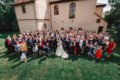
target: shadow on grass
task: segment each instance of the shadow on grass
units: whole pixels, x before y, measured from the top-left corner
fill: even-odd
[[[91,57],[88,57],[88,56],[84,54],[81,54],[78,56],[79,55],[69,54],[69,58],[67,60],[77,61],[79,58],[91,61],[95,60]]]
[[[120,56],[111,55],[111,57],[109,58],[105,57],[107,58],[104,58],[103,62],[106,63],[110,62],[115,63],[120,66]]]
[[[23,63],[25,62],[19,62],[19,63],[13,66],[12,65],[12,69],[13,69],[19,66]]]
[[[0,53],[1,54],[3,55],[1,56],[0,57],[1,58],[8,58],[8,61],[12,61],[15,62],[19,61],[19,56],[14,53],[10,54],[6,53],[8,52],[4,52],[2,53]]]
[[[37,56],[36,58],[35,55],[36,54],[30,55],[29,55],[26,57],[30,59],[26,62],[31,62],[31,61],[36,59],[40,59],[39,62],[39,64],[43,61],[47,59],[48,58],[52,58],[53,59],[57,57],[54,55],[55,54],[51,52],[47,58],[45,54]]]
[[[110,58],[105,58],[104,62],[107,62],[118,63],[116,64],[120,66],[120,50],[116,49],[115,49],[112,54]]]
[[[105,64],[111,62],[112,63],[116,63],[119,67],[120,65],[120,57],[119,50],[114,50],[114,51],[110,58],[105,57],[107,56],[102,57],[102,59],[101,63],[104,63],[102,64],[106,63]],[[12,68],[15,68],[23,63],[24,62],[20,62],[19,61],[20,61],[20,56],[19,56],[16,54],[15,53],[9,54],[5,52],[1,53],[0,54],[1,54],[0,58],[8,58],[8,61],[17,62],[19,63],[13,66]],[[68,60],[77,61],[79,58],[91,61],[96,60],[92,58],[84,55],[76,56],[72,54],[68,56],[70,57],[69,58],[64,60]],[[40,63],[47,59],[45,55],[41,55],[37,57],[33,57],[35,56],[33,54],[29,54],[28,56],[27,54],[28,61],[26,62],[31,62],[32,60],[39,59],[39,60],[38,64],[42,64]],[[54,53],[50,53],[48,59],[50,58],[55,59],[53,58],[57,58],[57,55],[56,57]],[[115,55],[116,53],[117,55],[118,56]]]
[[[43,57],[39,60],[39,64],[41,64],[41,62],[47,59],[52,58],[53,59],[58,57],[54,55],[56,54],[52,53],[48,55],[50,56],[48,57],[47,58],[44,54]]]
[[[117,48],[112,52],[118,54],[120,57],[120,47],[118,50]]]
[[[29,62],[36,59],[42,58],[44,55],[41,55],[37,57],[36,58],[33,54],[32,58],[31,58],[26,62]]]

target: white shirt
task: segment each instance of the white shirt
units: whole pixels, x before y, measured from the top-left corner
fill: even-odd
[[[83,39],[81,39],[79,43],[79,46],[82,47],[83,43]]]
[[[109,37],[108,36],[104,36],[105,41],[106,40],[109,40]]]

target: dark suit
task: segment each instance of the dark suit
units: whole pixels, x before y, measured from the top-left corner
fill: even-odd
[[[34,52],[32,51],[33,45],[33,39],[29,39],[27,40],[28,48],[28,52],[30,53]]]

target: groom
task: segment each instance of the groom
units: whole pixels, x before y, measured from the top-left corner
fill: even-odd
[[[53,38],[52,41],[52,48],[54,52],[56,51],[57,47],[57,43],[58,43],[56,38]]]
[[[65,47],[65,43],[66,37],[63,35],[61,36],[62,46]]]

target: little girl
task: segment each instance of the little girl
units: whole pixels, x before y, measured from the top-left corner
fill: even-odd
[[[24,52],[22,52],[21,59],[21,61],[26,62],[26,53]]]
[[[94,57],[95,57],[96,52],[98,48],[98,43],[96,41],[94,44],[94,51],[93,49]]]
[[[20,55],[20,45],[18,41],[16,41],[15,50],[15,52],[18,54],[16,55]]]
[[[22,61],[26,62],[27,58],[26,56],[28,49],[27,43],[26,43],[24,39],[22,39],[22,42],[20,46],[22,54],[21,57],[21,61]]]
[[[74,46],[75,46],[74,49],[74,53],[76,56],[77,48],[77,39],[75,39]]]
[[[34,43],[33,49],[33,53],[35,53],[35,57],[37,57],[39,54],[39,49],[37,43]]]
[[[88,56],[94,57],[92,56],[94,56],[93,53],[94,48],[93,43],[92,41],[89,45],[89,47]]]
[[[101,57],[102,51],[102,46],[99,46],[96,52],[95,56],[97,61],[99,61]]]

